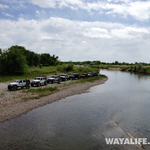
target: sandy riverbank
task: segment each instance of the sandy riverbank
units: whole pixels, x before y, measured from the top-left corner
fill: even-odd
[[[52,102],[60,100],[64,98],[72,95],[79,94],[86,92],[90,87],[101,84],[105,83],[107,80],[107,78],[102,78],[99,80],[97,80],[93,82],[80,83],[62,87],[63,86],[58,86],[58,91],[53,93],[53,94],[43,97],[42,97],[38,99],[29,99],[26,101],[20,100],[19,102],[19,95],[18,98],[17,96],[18,100],[13,102],[14,103],[9,103],[0,106],[0,122],[3,122],[19,116],[22,114],[26,113],[32,110],[33,109],[52,103]]]

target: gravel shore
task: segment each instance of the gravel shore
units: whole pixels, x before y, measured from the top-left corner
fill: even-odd
[[[52,103],[52,102],[60,100],[64,98],[72,95],[79,94],[86,92],[90,87],[101,84],[105,83],[107,80],[107,78],[102,78],[99,80],[97,80],[93,82],[89,82],[83,83],[75,84],[68,86],[62,86],[58,85],[58,88],[59,90],[50,95],[36,99],[29,99],[26,101],[21,100],[21,96],[25,96],[21,94],[21,90],[15,92],[18,92],[18,96],[16,97],[15,97],[12,95],[15,93],[11,92],[5,94],[4,92],[4,98],[2,99],[9,99],[9,97],[12,101],[8,100],[6,104],[5,103],[1,105],[0,106],[0,122],[3,122],[19,116],[28,112],[39,107]],[[3,97],[3,94],[0,96]],[[3,82],[2,84],[4,84]],[[5,96],[6,95],[8,96]]]

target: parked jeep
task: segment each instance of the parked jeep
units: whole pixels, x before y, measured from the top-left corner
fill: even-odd
[[[66,74],[61,74],[60,77],[61,81],[65,81],[68,80],[68,75]]]
[[[92,71],[93,76],[98,76],[99,72],[97,71],[93,72]]]
[[[88,76],[88,74],[87,73],[83,73],[81,76],[81,78],[87,78]]]
[[[8,86],[8,90],[16,91],[16,90],[20,88],[20,89],[25,87],[27,89],[31,88],[30,87],[30,80],[22,79],[17,79],[19,80],[15,80],[14,82],[9,84]]]
[[[60,83],[61,79],[60,80],[60,76],[56,75],[52,75],[52,77],[51,75],[49,79],[48,77],[47,83],[51,83],[54,84],[55,82]]]
[[[86,73],[88,74],[88,77],[92,77],[92,73],[90,72]]]
[[[43,76],[44,77],[36,77],[31,83],[32,88],[34,86],[38,86],[38,87],[42,85],[47,85],[47,78]]]
[[[69,76],[69,80],[70,80],[73,79],[71,80],[80,79],[80,75],[76,73],[73,74]]]

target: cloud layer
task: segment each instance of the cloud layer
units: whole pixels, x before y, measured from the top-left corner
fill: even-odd
[[[87,11],[89,12],[98,11],[96,12],[112,15],[121,15],[122,17],[131,16],[135,19],[141,21],[148,21],[150,18],[150,1],[146,1],[124,0],[116,0],[98,1],[90,2],[83,0],[42,0],[44,1],[31,0],[30,2],[33,4],[43,8],[65,8],[67,7],[74,10],[82,9]]]
[[[149,44],[150,36],[150,28],[146,27],[132,26],[126,26],[120,23],[96,22],[73,21],[66,19],[55,17],[50,17],[49,19],[40,21],[34,20],[26,20],[21,18],[17,21],[5,20],[0,20],[0,30],[2,38],[0,47],[3,48],[9,47],[13,45],[21,45],[26,47],[27,49],[32,50],[38,53],[42,53],[46,52],[52,54],[60,56],[60,60],[89,60],[98,59],[102,61],[108,61],[108,62],[117,60],[120,61],[128,61],[132,62],[134,57],[134,61],[144,61],[150,59],[145,57],[150,53],[147,48]]]
[[[68,0],[25,0],[1,0],[0,5],[0,34],[1,32],[0,48],[7,48],[13,45],[20,45],[28,49],[38,53],[48,53],[57,55],[63,61],[67,61],[71,60],[75,61],[92,60],[99,60],[107,62],[117,61],[134,62],[149,62],[149,57],[150,25],[150,1],[140,0]]]

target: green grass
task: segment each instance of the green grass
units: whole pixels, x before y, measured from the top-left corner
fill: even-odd
[[[150,73],[150,67],[145,67],[147,73]]]
[[[43,92],[52,91],[50,92],[57,90],[57,87],[45,87],[43,88],[33,89],[29,89],[25,92],[29,92],[36,93]]]
[[[80,83],[93,82],[100,79],[101,78],[106,76],[104,75],[98,75],[100,76],[89,77],[91,78],[86,78],[78,80],[79,84]]]
[[[135,72],[139,73],[150,74],[150,66],[142,66],[142,64],[140,69],[138,69],[138,66],[141,64],[137,65],[99,65],[99,68],[103,69],[116,68],[120,68],[122,72],[123,71],[128,71]],[[94,65],[91,67],[95,68],[93,67],[98,68],[98,65]],[[136,71],[135,69],[134,71],[134,67],[137,67]]]
[[[65,71],[64,66],[65,65],[59,65],[57,66],[53,66],[38,68],[40,67],[31,67],[27,69],[24,73],[25,74],[17,75],[2,75],[1,73],[0,78],[0,82],[13,81],[17,79],[32,79],[36,77],[36,76],[40,76],[43,75],[48,76],[53,74],[57,74],[59,75],[65,73],[67,74],[78,73],[80,74],[90,72],[99,71],[99,69],[98,68],[82,67],[73,66],[73,70],[67,71]]]
[[[29,96],[22,98],[24,101],[28,101],[30,99],[38,99],[45,96],[52,94],[54,91],[58,91],[59,89],[56,87],[45,87],[43,88],[32,89],[28,89],[26,90],[25,88],[24,92],[29,93],[36,94],[33,96]],[[100,75],[98,76],[87,78],[82,79],[78,80],[74,80],[74,82],[71,82],[67,84],[68,83],[65,83],[61,86],[59,87],[64,87],[74,85],[80,83],[93,82],[102,78],[106,78],[106,76],[104,75]]]
[[[58,90],[57,87],[46,87],[44,88],[32,89],[24,90],[24,92],[28,93],[32,93],[34,95],[35,93],[35,96],[29,96],[21,98],[25,101],[28,101],[30,99],[38,99],[45,96],[52,94],[53,92]]]
[[[99,67],[104,69],[113,68],[127,68],[131,66],[129,65],[99,65]]]
[[[41,67],[43,68],[35,67],[31,67],[26,70],[24,74],[20,75],[0,75],[0,82],[13,81],[11,80],[20,79],[26,79],[35,78],[37,76],[51,74],[57,72],[57,70],[55,66],[51,67]]]
[[[5,94],[2,92],[0,94],[1,99],[3,97],[4,97]]]

